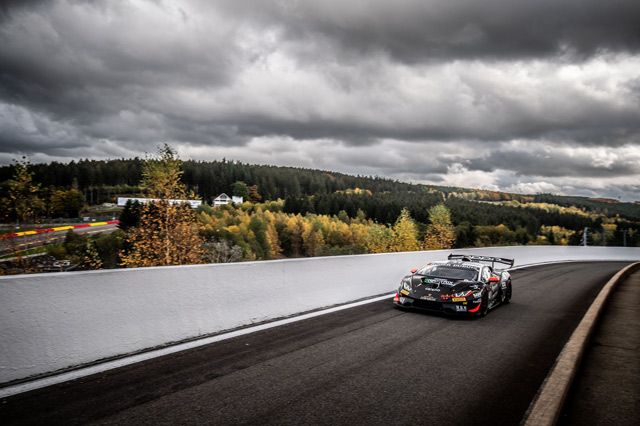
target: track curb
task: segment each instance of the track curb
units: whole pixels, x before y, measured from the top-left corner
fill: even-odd
[[[556,360],[552,368],[537,393],[522,421],[519,426],[552,426],[556,424],[562,410],[571,385],[575,377],[587,347],[590,338],[594,331],[608,298],[616,286],[634,272],[640,269],[640,262],[634,262],[615,274],[604,286],[588,310]]]
[[[97,222],[75,225],[71,225],[59,227],[40,229],[32,230],[9,234],[5,234],[0,237],[3,238],[13,238],[23,236],[34,235],[53,232],[66,230],[83,228],[90,227],[107,225],[112,224],[119,224],[120,220],[114,220],[110,221]]]

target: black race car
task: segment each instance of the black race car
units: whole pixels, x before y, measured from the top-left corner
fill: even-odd
[[[509,303],[512,295],[512,286],[510,274],[505,270],[513,266],[515,260],[502,258],[471,255],[450,254],[447,261],[432,262],[419,270],[411,270],[412,274],[404,277],[396,294],[393,301],[398,307],[423,309],[448,313],[485,316],[488,311],[501,303]],[[502,269],[496,268],[495,264],[506,265]]]

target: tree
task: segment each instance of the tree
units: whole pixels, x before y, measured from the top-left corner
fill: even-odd
[[[249,189],[249,200],[253,203],[258,203],[262,198],[262,197],[258,192],[258,186],[256,185],[252,185]]]
[[[240,181],[238,181],[231,185],[232,189],[232,195],[238,197],[242,197],[244,201],[248,201],[250,196],[250,193],[248,185],[244,182]]]
[[[78,269],[83,270],[94,270],[103,269],[103,264],[102,260],[101,260],[94,241],[89,239],[86,244],[83,257],[80,264],[78,265]]]
[[[188,193],[186,186],[181,181],[181,177],[183,173],[181,169],[181,162],[176,153],[169,145],[165,144],[163,147],[159,148],[156,155],[144,161],[140,186],[144,196],[149,198],[166,200],[179,199],[187,199]]]
[[[80,212],[85,205],[86,201],[82,193],[74,189],[65,191],[57,190],[51,195],[50,204],[50,210],[51,214],[62,217],[71,218],[78,217]]]
[[[305,249],[306,254],[311,257],[316,256],[319,249],[325,245],[324,237],[320,229],[320,223],[316,220],[312,221],[314,222],[306,221],[303,222],[303,231],[302,235],[303,241],[303,245]]]
[[[252,246],[252,251],[261,259],[271,259],[271,247],[268,240],[266,233],[267,229],[267,224],[262,221],[255,214],[250,218],[249,229],[253,233],[253,237],[252,241],[256,242]]]
[[[455,241],[455,230],[451,221],[451,216],[450,212],[444,204],[439,204],[429,209],[429,219],[430,223],[427,228],[424,242],[425,244],[425,248],[429,250],[435,250],[450,249]]]
[[[213,241],[205,243],[205,248],[206,254],[205,256],[206,260],[212,263],[225,263],[238,262],[242,260],[242,250],[238,245],[234,245],[227,240],[223,239],[219,241]]]
[[[39,185],[33,183],[33,174],[30,170],[28,162],[24,156],[22,161],[15,160],[13,177],[2,184],[2,189],[6,189],[7,196],[0,199],[0,216],[5,220],[15,220],[19,223],[27,224],[36,222],[36,214],[43,209],[43,204],[38,195]],[[0,236],[0,240],[5,247],[9,248],[9,252],[13,255],[12,268],[2,268],[2,273],[12,272],[25,273],[35,272],[32,263],[22,256],[22,251],[17,236],[11,233]]]
[[[411,217],[409,210],[405,207],[401,211],[400,215],[397,220],[393,228],[393,241],[392,245],[393,251],[403,252],[406,251],[414,251],[419,250],[417,235],[417,229],[415,221]]]
[[[3,208],[5,215],[5,219],[11,219],[26,223],[31,223],[35,222],[35,217],[38,212],[42,210],[43,204],[38,195],[40,184],[33,184],[33,172],[30,171],[30,165],[24,156],[22,161],[15,161],[13,178],[7,181],[8,197],[2,199]]]
[[[473,226],[467,221],[462,221],[459,225],[455,227],[455,233],[456,237],[455,246],[456,248],[460,248],[473,247],[476,239],[475,230]]]
[[[166,143],[163,148],[159,148],[157,155],[153,158],[146,160],[143,168],[141,186],[146,197],[158,200],[146,204],[142,207],[138,226],[131,228],[125,237],[126,249],[121,252],[122,266],[132,267],[175,265],[202,263],[204,254],[203,247],[204,240],[198,233],[195,211],[191,209],[188,203],[177,203],[170,200],[185,200],[189,195],[185,186],[180,180],[182,173],[180,169],[181,163],[175,152]]]
[[[124,231],[126,231],[131,228],[139,225],[140,217],[142,213],[142,205],[137,200],[133,201],[130,198],[125,204],[124,209],[120,212],[119,219],[118,228]]]
[[[393,236],[393,231],[384,225],[373,223],[368,230],[368,235],[365,240],[365,245],[368,253],[384,253],[394,251],[392,248],[394,235]]]

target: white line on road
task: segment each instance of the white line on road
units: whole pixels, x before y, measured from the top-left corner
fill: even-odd
[[[87,367],[83,367],[58,374],[7,387],[0,389],[0,398],[5,398],[17,394],[53,385],[140,362],[224,340],[252,333],[319,316],[391,298],[396,292],[380,296],[309,313],[244,328],[200,339],[174,345],[110,361]]]

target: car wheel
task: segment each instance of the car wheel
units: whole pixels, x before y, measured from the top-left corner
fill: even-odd
[[[488,291],[485,291],[484,296],[483,294],[480,311],[480,316],[483,317],[488,313]]]
[[[512,296],[512,285],[510,279],[507,283],[507,287],[505,291],[503,304],[504,303],[507,304],[509,303]]]

